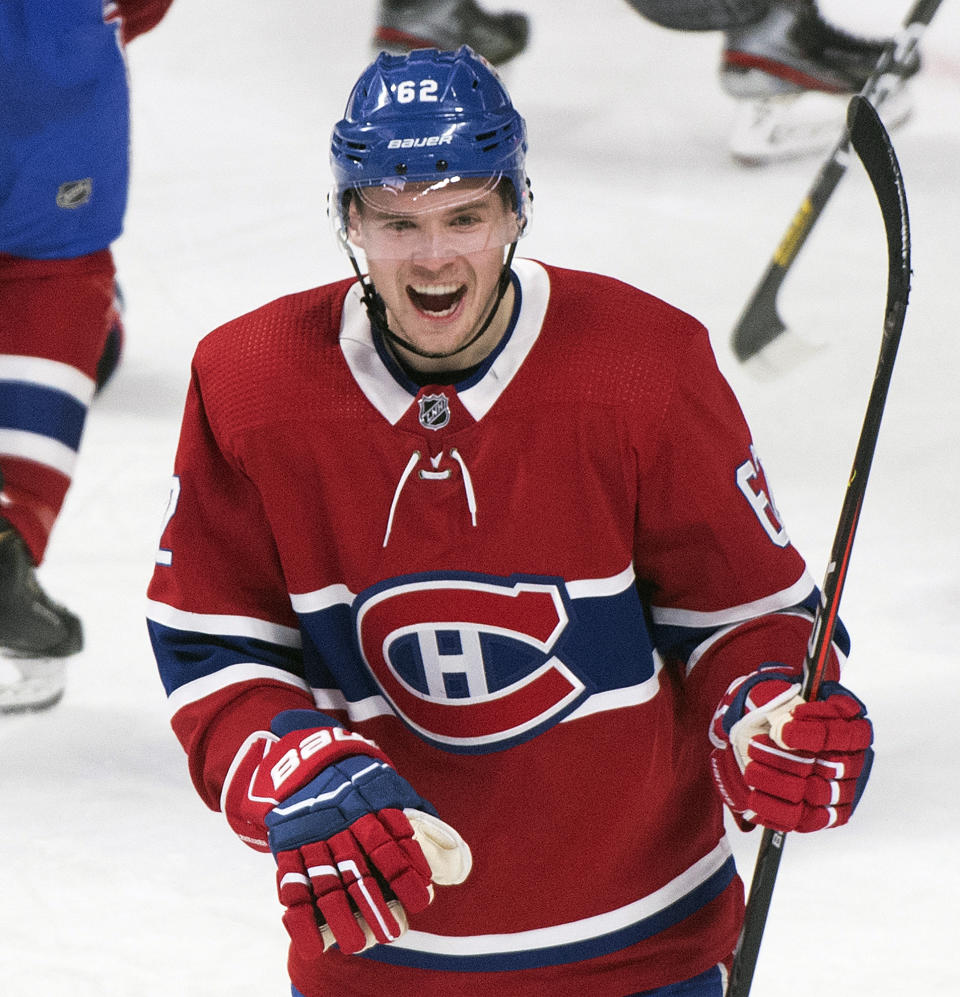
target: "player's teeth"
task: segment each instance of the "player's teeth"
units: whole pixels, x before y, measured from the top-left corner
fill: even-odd
[[[417,294],[424,295],[443,295],[456,293],[459,288],[458,284],[449,284],[447,285],[436,285],[422,286],[412,285],[413,289]]]
[[[464,295],[466,290],[464,285],[450,283],[442,285],[408,285],[408,294],[416,307],[435,318],[443,318],[452,314],[457,308]]]

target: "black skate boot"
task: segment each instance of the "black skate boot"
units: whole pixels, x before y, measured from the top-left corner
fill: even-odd
[[[888,40],[861,38],[826,23],[813,0],[775,0],[768,14],[753,24],[726,31],[720,83],[733,97],[753,99],[811,90],[829,93],[852,94],[860,91],[875,68]],[[919,59],[915,56],[903,75],[912,76],[919,68]]]
[[[842,134],[848,97],[862,90],[878,63],[889,40],[861,38],[826,23],[814,0],[775,0],[767,14],[754,24],[726,31],[720,78],[724,91],[743,102],[731,142],[732,155],[744,162],[759,163],[827,150]],[[910,103],[903,84],[920,69],[919,59],[915,54],[906,67],[899,68],[884,88],[884,100],[878,108],[888,128],[898,125],[909,115]]]
[[[19,534],[4,520],[0,518],[0,713],[44,709],[54,705],[62,697],[65,681],[65,658],[80,651],[83,645],[82,626],[76,616],[49,598],[39,585],[28,549]]]
[[[522,52],[526,47],[529,35],[529,19],[523,14],[514,10],[494,14],[484,11],[472,0],[428,0],[424,3],[407,0],[382,0],[373,42],[376,50],[402,54],[420,48],[455,49],[464,44],[468,45],[494,65],[501,65]]]
[[[125,337],[123,319],[124,299],[119,283],[115,282],[114,287],[114,299],[111,311],[111,325],[100,357],[97,365],[95,379],[95,394],[99,395],[102,390],[111,379],[119,366],[123,350]]]

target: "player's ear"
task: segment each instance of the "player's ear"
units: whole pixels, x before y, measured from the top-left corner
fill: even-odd
[[[350,196],[346,211],[347,221],[347,236],[350,242],[362,249],[364,248],[363,229],[363,217],[356,197]]]

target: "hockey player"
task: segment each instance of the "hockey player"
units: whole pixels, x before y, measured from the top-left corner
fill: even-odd
[[[248,845],[275,856],[294,996],[404,994],[463,997],[678,995],[720,997],[743,915],[743,893],[724,831],[723,799],[741,823],[809,832],[848,821],[870,770],[872,729],[862,704],[837,682],[843,633],[822,700],[805,704],[795,693],[818,592],[780,520],[740,409],[714,362],[706,330],[689,315],[618,280],[513,257],[531,218],[524,122],[488,63],[466,49],[379,56],[360,78],[333,133],[331,215],[356,277],[282,298],[211,332],[196,350],[169,505],[149,595],[149,630],[177,732],[199,795]]]
[[[35,576],[72,477],[87,408],[95,392],[109,376],[118,359],[122,336],[110,245],[120,234],[127,196],[128,100],[126,69],[121,45],[156,24],[172,0],[72,0],[68,3],[42,4],[14,0],[0,6],[0,435],[0,712],[53,706],[64,690],[65,659],[83,648],[80,619],[47,596]]]

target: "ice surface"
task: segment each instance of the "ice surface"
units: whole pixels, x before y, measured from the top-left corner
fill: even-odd
[[[41,576],[50,591],[82,615],[88,635],[62,703],[48,714],[0,719],[2,830],[0,834],[0,992],[11,997],[260,997],[286,995],[285,948],[270,859],[247,850],[195,796],[172,732],[143,624],[144,589],[151,571],[193,346],[208,329],[275,296],[348,274],[325,225],[326,137],[367,57],[376,4],[246,0],[177,0],[163,24],[131,46],[134,172],[127,227],[115,250],[127,302],[128,347],[123,368],[90,415],[78,472]],[[536,216],[522,254],[618,276],[685,307],[708,324],[721,365],[740,397],[790,531],[816,577],[822,578],[876,360],[883,314],[886,265],[880,216],[862,170],[853,164],[794,267],[781,296],[782,315],[809,347],[804,360],[773,379],[756,377],[732,358],[728,333],[819,166],[817,159],[751,171],[733,164],[725,148],[734,108],[716,84],[720,36],[671,33],[642,20],[621,0],[515,0],[533,17],[533,43],[506,75],[516,102],[529,121]],[[850,828],[788,840],[753,988],[758,997],[952,995],[960,992],[956,950],[960,795],[957,658],[960,641],[960,391],[960,350],[955,320],[960,222],[960,11],[948,2],[923,40],[927,68],[915,86],[916,116],[894,136],[907,184],[914,238],[912,299],[844,598],[843,615],[855,638],[846,681],[867,701],[878,731],[877,762],[869,790]],[[847,25],[882,31],[898,25],[908,0],[855,5],[834,0],[821,6]],[[748,877],[758,836],[735,835],[735,848]]]

